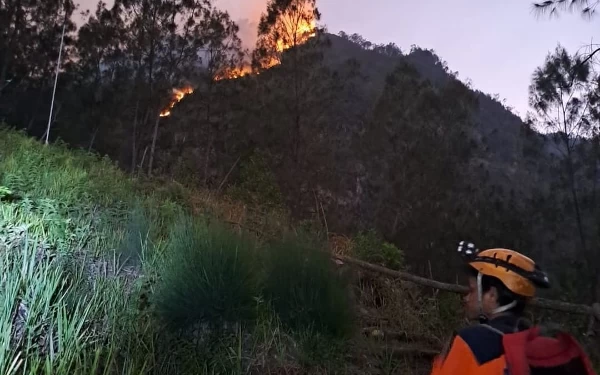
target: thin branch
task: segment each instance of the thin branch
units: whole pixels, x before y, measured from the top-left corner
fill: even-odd
[[[461,285],[451,284],[444,283],[413,275],[405,272],[397,271],[386,268],[348,257],[339,255],[333,255],[333,258],[346,263],[358,266],[361,268],[382,274],[390,277],[415,283],[424,286],[455,293],[464,294],[469,293],[469,288]],[[539,298],[534,298],[531,302],[531,306],[557,311],[581,315],[594,315],[600,322],[600,304],[595,304],[591,307],[589,306]]]
[[[241,158],[241,156],[239,156],[226,175],[223,179],[219,186],[217,190],[217,193],[219,193],[223,187],[226,182],[228,178],[235,168],[239,162]]]

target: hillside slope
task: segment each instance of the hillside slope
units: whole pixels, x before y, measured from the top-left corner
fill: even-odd
[[[263,151],[287,206],[296,218],[303,219],[323,216],[332,232],[352,233],[360,229],[375,228],[402,247],[409,248],[411,257],[418,253],[422,262],[433,255],[433,249],[460,239],[458,235],[469,235],[491,244],[500,241],[506,246],[544,247],[546,242],[532,243],[535,221],[524,224],[522,218],[534,196],[547,193],[555,180],[546,137],[531,130],[515,115],[489,96],[469,89],[454,77],[443,62],[431,51],[415,48],[407,54],[366,49],[346,38],[327,34],[328,46],[322,49],[322,60],[314,59],[294,71],[293,60],[257,76],[221,83],[213,88],[215,98],[226,98],[226,102],[210,102],[205,88],[200,88],[180,104],[165,125],[174,132],[161,139],[165,172],[181,168],[181,161],[200,166],[208,184],[243,183],[236,161],[247,163],[251,154],[257,150]],[[402,118],[411,105],[419,106],[416,100],[385,104],[381,101],[399,100],[397,95],[387,98],[385,92],[395,90],[400,81],[389,81],[403,63],[414,67],[422,79],[430,82],[435,89],[431,93],[439,96],[439,113],[425,114],[434,106],[425,103],[410,120]],[[456,169],[462,176],[440,187],[454,197],[430,196],[405,197],[404,202],[389,203],[408,189],[427,190],[427,186],[441,183],[429,156],[442,151],[451,157],[468,151],[468,158],[443,169]],[[493,210],[498,211],[484,224],[472,223],[462,228],[450,228],[445,217],[456,215],[466,215]],[[429,244],[415,242],[406,235],[422,225],[433,215],[442,221],[428,225],[432,238]],[[296,100],[286,82],[297,71],[303,83],[298,115],[293,115]],[[440,200],[441,210],[434,207],[403,217],[415,197],[423,202]],[[293,137],[304,150],[300,161],[294,161],[290,151]],[[452,129],[462,134],[451,143],[449,135],[439,135]],[[447,206],[449,201],[458,202],[467,199],[463,208]],[[450,111],[463,107],[471,113],[468,117]],[[211,113],[210,127],[202,119],[208,107]],[[403,175],[405,185],[392,188],[394,181]],[[503,233],[507,227],[520,228],[507,238]],[[445,88],[461,92],[443,97]],[[386,129],[379,129],[381,121],[389,121]],[[395,139],[396,144],[384,147],[388,139]],[[408,175],[409,164],[414,166],[412,177]],[[450,104],[454,97],[461,98],[462,102]],[[390,188],[384,195],[377,186]],[[315,209],[315,198],[324,209]],[[419,176],[418,169],[425,170],[425,176]],[[379,165],[390,170],[376,171]],[[387,212],[382,211],[384,205],[390,206]]]
[[[45,146],[17,132],[0,127],[0,268],[5,282],[0,302],[4,308],[0,320],[6,334],[0,338],[2,346],[14,349],[0,359],[1,373],[38,374],[228,374],[331,373],[362,374],[379,373],[381,369],[402,368],[404,373],[426,374],[430,360],[407,353],[387,357],[397,343],[408,344],[418,354],[423,346],[433,353],[456,322],[442,319],[445,310],[456,307],[457,297],[450,295],[438,301],[417,288],[389,282],[369,274],[351,272],[344,267],[336,271],[314,232],[299,237],[288,232],[272,211],[260,220],[245,213],[237,217],[245,205],[223,196],[207,195],[161,180],[144,181],[127,177],[106,159],[58,145]],[[382,244],[377,236],[360,236],[353,247],[346,244],[346,251],[375,256]],[[400,330],[407,335],[384,342],[369,339],[373,324],[378,325],[385,320],[384,330]],[[242,225],[262,234],[260,238],[245,230],[234,230]],[[239,222],[226,228],[218,223],[234,220]],[[426,323],[418,321],[423,314],[430,317]]]

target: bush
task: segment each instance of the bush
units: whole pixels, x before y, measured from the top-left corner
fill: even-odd
[[[374,229],[366,232],[360,232],[354,239],[353,251],[358,258],[368,262],[380,264],[391,269],[400,270],[404,265],[404,253],[394,245],[384,241]]]
[[[102,158],[80,151],[69,150],[66,146],[56,145],[46,147],[35,140],[18,133],[9,131],[0,126],[0,184],[23,196],[57,199],[66,205],[78,205],[82,200],[86,201],[92,199],[101,206],[111,206],[132,198],[133,185],[130,179],[111,162],[106,158]]]
[[[236,186],[231,187],[228,192],[231,197],[242,201],[250,205],[259,206],[271,209],[281,207],[283,203],[283,198],[274,175],[267,163],[267,156],[261,152],[256,152],[246,161],[240,165],[240,174]]]
[[[162,279],[159,284],[154,297],[159,316],[169,327],[177,330],[187,328],[191,325],[200,322],[215,323],[220,321],[237,322],[253,318],[258,294],[258,280],[254,265],[254,247],[250,241],[226,229],[220,223],[210,224],[188,218],[176,223],[166,247],[166,259],[160,272]]]
[[[294,329],[314,329],[338,337],[344,337],[351,332],[353,315],[348,291],[340,277],[336,274],[328,254],[311,245],[308,241],[287,237],[282,240],[272,244],[266,249],[266,272],[264,293],[283,323]]]

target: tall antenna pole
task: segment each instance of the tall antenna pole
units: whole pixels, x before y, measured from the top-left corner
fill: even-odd
[[[46,133],[45,142],[46,146],[49,142],[49,137],[52,120],[53,109],[57,84],[59,73],[62,54],[66,24],[66,9],[64,9],[65,14],[62,31],[60,47],[59,53],[56,70],[55,79],[52,97],[49,118]]]

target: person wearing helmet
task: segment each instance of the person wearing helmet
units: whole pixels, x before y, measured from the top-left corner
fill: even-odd
[[[492,374],[505,375],[534,374],[542,367],[544,371],[551,370],[553,374],[594,374],[588,359],[573,338],[567,334],[561,333],[556,337],[541,337],[540,327],[531,327],[523,317],[525,309],[538,288],[549,288],[550,284],[548,277],[533,260],[513,250],[500,248],[494,248],[479,252],[475,245],[463,242],[459,243],[458,251],[466,260],[469,279],[469,291],[465,298],[466,317],[479,323],[460,330],[452,339],[444,351],[434,361],[431,375],[461,374],[466,375]]]

